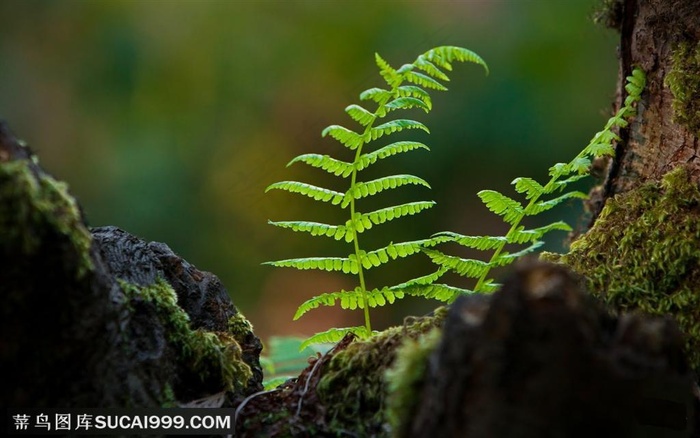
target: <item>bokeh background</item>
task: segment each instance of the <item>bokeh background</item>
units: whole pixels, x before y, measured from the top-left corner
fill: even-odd
[[[437,45],[459,45],[476,51],[490,64],[490,76],[474,65],[457,65],[448,93],[433,93],[434,110],[429,114],[414,114],[431,129],[431,136],[411,133],[411,138],[428,143],[433,152],[416,152],[386,160],[367,178],[397,173],[413,173],[430,181],[433,190],[411,187],[385,194],[376,201],[381,207],[411,200],[433,199],[439,204],[427,212],[373,229],[365,239],[367,249],[448,230],[469,234],[505,233],[505,225],[480,204],[475,192],[486,187],[513,194],[508,182],[519,175],[545,179],[548,167],[558,161],[569,161],[601,127],[609,114],[617,77],[616,34],[591,22],[599,0],[325,1],[154,0],[132,1],[59,1],[3,0],[0,5],[0,116],[37,151],[45,168],[68,183],[81,202],[92,226],[115,225],[148,240],[162,241],[199,268],[218,275],[261,336],[305,334],[361,322],[361,313],[321,308],[292,323],[296,305],[318,293],[354,287],[353,279],[342,274],[287,270],[260,265],[264,261],[292,257],[347,254],[350,249],[334,241],[270,227],[266,220],[345,221],[336,208],[283,192],[263,194],[269,183],[293,178],[342,190],[342,181],[304,165],[284,166],[292,157],[308,151],[340,156],[344,148],[319,134],[327,124],[352,124],[342,110],[369,87],[383,85],[373,61],[376,51],[396,67]],[[370,273],[370,286],[389,285],[432,270],[426,257],[419,255]],[[373,311],[375,329],[402,322],[403,316],[428,313],[437,303],[408,298],[399,305]],[[528,224],[533,227],[562,216],[575,226],[582,207],[574,203]],[[550,236],[549,249],[561,249],[565,234]]]

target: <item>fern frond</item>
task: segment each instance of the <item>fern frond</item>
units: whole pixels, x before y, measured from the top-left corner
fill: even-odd
[[[336,240],[340,240],[347,236],[347,227],[340,225],[331,225],[322,223],[306,221],[268,221],[268,224],[282,228],[292,229],[294,231],[306,232],[314,236],[322,236],[331,237]],[[352,239],[351,234],[349,239]]]
[[[488,75],[489,71],[488,67],[484,60],[478,55],[470,50],[454,46],[442,46],[433,49],[422,55],[426,59],[447,70],[451,70],[451,63],[455,61],[475,63],[482,66]]]
[[[430,188],[430,186],[424,179],[411,175],[394,175],[392,176],[384,177],[369,181],[357,183],[353,188],[346,192],[345,197],[341,203],[341,207],[347,206],[352,198],[355,200],[374,195],[388,189],[394,189],[406,185],[421,185]]]
[[[280,267],[288,267],[303,270],[309,270],[314,269],[332,272],[334,271],[348,273],[357,274],[359,269],[357,261],[353,258],[331,257],[310,257],[306,258],[297,258],[266,262],[262,264]]]
[[[445,81],[449,81],[449,77],[443,72],[434,64],[425,57],[421,56],[415,61],[414,65],[419,69],[423,71],[429,75],[435,78]],[[445,68],[449,70],[452,66],[449,64],[443,64],[451,66],[449,68]]]
[[[421,88],[417,86],[413,85],[404,85],[396,88],[396,94],[400,97],[411,97],[416,98],[420,100],[424,103],[428,110],[432,109],[432,103],[431,98],[428,92]]]
[[[440,267],[438,270],[430,274],[415,278],[399,284],[390,287],[390,289],[397,291],[416,286],[423,286],[431,284],[438,280],[441,276],[445,274],[449,269],[445,267]]]
[[[335,139],[345,146],[352,150],[357,149],[364,141],[363,136],[351,130],[339,125],[332,125],[325,128],[322,132],[322,136],[324,137],[328,135]]]
[[[496,191],[490,190],[483,190],[477,193],[479,197],[489,210],[500,216],[503,216],[503,220],[508,223],[511,224],[521,219],[523,215],[523,206],[518,202]]]
[[[439,243],[449,241],[453,241],[462,246],[480,250],[491,250],[497,248],[508,240],[502,236],[467,236],[452,232],[441,232],[436,234],[437,237],[444,237],[448,238]]]
[[[421,240],[398,243],[392,243],[382,248],[365,253],[363,257],[363,266],[365,269],[369,269],[373,267],[377,267],[386,262],[400,258],[404,258],[417,253],[424,249],[426,244],[430,244],[430,238]]]
[[[337,343],[349,333],[353,333],[361,339],[365,339],[371,336],[371,332],[367,330],[365,326],[356,326],[358,327],[340,328],[332,328],[323,332],[317,333],[302,342],[299,348],[300,351],[314,344],[329,343]]]
[[[302,162],[316,168],[319,168],[328,172],[336,176],[340,176],[345,177],[349,176],[354,168],[353,164],[338,160],[327,155],[323,155],[310,153],[301,155],[300,155],[291,160],[287,165],[288,166],[298,162]]]
[[[553,193],[557,191],[561,191],[565,188],[570,184],[580,180],[584,178],[588,177],[588,175],[578,175],[579,174],[568,177],[564,180],[554,182],[545,187],[545,194],[549,194]]]
[[[525,193],[528,200],[534,197],[540,196],[545,193],[544,187],[532,178],[520,177],[513,180],[511,184],[514,185],[516,192],[521,193]]]
[[[348,105],[345,110],[348,115],[354,120],[364,127],[372,123],[376,118],[375,114],[356,104]]]
[[[567,231],[572,231],[572,229],[566,222],[558,221],[548,225],[529,230],[525,230],[523,226],[519,226],[511,233],[507,237],[507,243],[522,244],[535,242],[547,233],[554,230]]]
[[[293,320],[297,320],[304,314],[311,310],[315,309],[321,306],[334,306],[338,300],[340,302],[341,308],[354,310],[355,309],[363,307],[363,292],[359,287],[349,291],[343,290],[335,292],[324,293],[308,300],[301,304],[294,315]]]
[[[541,241],[536,241],[529,246],[521,250],[514,253],[502,252],[494,259],[488,263],[493,267],[498,266],[505,266],[510,264],[514,261],[524,256],[533,252],[542,246],[545,243]]]
[[[375,59],[376,63],[380,70],[380,75],[382,76],[389,86],[393,88],[395,86],[396,82],[400,80],[400,76],[397,71],[390,66],[388,62],[383,59],[378,53],[375,53]]]
[[[489,267],[489,263],[478,260],[468,259],[447,255],[435,250],[423,249],[423,250],[431,259],[435,263],[439,266],[449,269],[463,276],[474,278],[480,277],[483,273],[488,271]]]
[[[414,215],[435,205],[435,201],[418,201],[380,209],[367,213],[357,215],[353,222],[358,232],[362,232],[366,229],[370,229],[374,225],[379,225],[391,220],[410,215]]]
[[[404,141],[392,143],[369,153],[363,153],[364,146],[385,136],[410,129],[419,129],[429,133],[428,128],[420,122],[406,119],[396,119],[373,126],[390,112],[420,108],[428,113],[432,107],[431,97],[425,89],[446,90],[440,81],[450,81],[445,71],[452,71],[452,61],[468,61],[486,66],[482,59],[465,49],[447,46],[431,50],[418,57],[414,62],[395,69],[379,55],[374,56],[382,78],[389,84],[387,88],[370,88],[360,94],[360,100],[377,103],[374,112],[358,104],[347,105],[345,112],[364,128],[360,133],[339,125],[330,125],[321,132],[323,136],[330,136],[355,153],[353,162],[346,162],[321,154],[302,154],[288,163],[302,162],[337,176],[349,179],[349,188],[343,193],[295,181],[285,181],[271,185],[267,190],[281,189],[350,209],[349,219],[342,226],[308,221],[282,221],[270,223],[279,227],[353,243],[353,252],[346,257],[321,257],[299,258],[268,262],[270,265],[300,269],[316,269],[356,274],[360,285],[351,291],[330,292],[308,300],[299,307],[295,319],[314,307],[336,305],[339,301],[342,308],[364,310],[365,326],[345,329],[332,329],[309,338],[301,347],[317,342],[335,342],[350,330],[363,338],[372,334],[368,308],[391,303],[404,296],[403,287],[424,287],[422,295],[445,300],[453,300],[455,291],[444,286],[428,292],[425,288],[449,269],[440,267],[436,273],[414,279],[396,286],[367,290],[362,270],[379,266],[391,260],[409,256],[453,238],[448,236],[434,236],[429,239],[389,244],[382,248],[368,252],[362,249],[358,240],[359,234],[372,227],[403,216],[414,215],[436,204],[431,201],[412,202],[363,213],[357,209],[356,201],[392,189],[407,185],[418,185],[430,187],[426,181],[416,176],[403,174],[387,176],[367,181],[358,181],[358,173],[380,160],[397,154],[420,149],[430,150],[420,142]]]
[[[445,91],[448,89],[439,82],[431,77],[421,73],[413,71],[409,71],[404,74],[404,78],[409,82],[426,88],[433,89],[440,91]]]
[[[376,87],[374,87],[369,89],[362,92],[359,97],[361,101],[370,100],[376,103],[385,102],[389,100],[395,94],[391,91]]]
[[[473,291],[443,284],[436,283],[423,286],[416,286],[405,289],[405,294],[416,297],[421,297],[427,299],[434,299],[445,303],[450,304],[461,295],[473,294]]]
[[[573,191],[547,201],[538,201],[533,204],[529,205],[525,212],[526,215],[531,216],[537,215],[554,207],[560,204],[565,200],[574,198],[581,199],[585,199],[588,197],[585,193],[578,191]]]
[[[376,140],[385,135],[402,131],[406,129],[420,129],[429,134],[429,130],[425,125],[419,122],[407,119],[397,119],[385,123],[376,127],[370,129],[369,136],[371,140]]]
[[[385,108],[389,110],[405,109],[418,108],[423,109],[427,114],[430,110],[430,107],[422,100],[418,98],[412,97],[399,97],[386,104]]]
[[[293,193],[298,193],[309,197],[318,201],[329,202],[334,205],[337,205],[341,203],[344,197],[343,193],[338,192],[309,184],[295,181],[284,181],[271,184],[266,188],[265,192],[276,189],[283,190]]]
[[[358,160],[356,168],[358,172],[362,170],[381,159],[401,153],[407,152],[418,149],[430,150],[427,146],[420,142],[408,141],[400,141],[388,145],[370,153],[361,155]]]

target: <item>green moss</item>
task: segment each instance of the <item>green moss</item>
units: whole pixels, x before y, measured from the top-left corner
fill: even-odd
[[[387,420],[385,411],[387,390],[385,376],[386,371],[393,365],[397,349],[406,339],[418,339],[426,333],[441,325],[447,310],[439,307],[433,317],[420,318],[409,324],[399,327],[394,327],[381,332],[366,340],[354,342],[334,356],[325,368],[317,387],[317,393],[326,409],[326,418],[332,430],[349,430],[360,436],[372,436],[385,433]]]
[[[672,56],[672,67],[665,79],[665,83],[669,88],[674,97],[672,104],[675,122],[686,126],[691,133],[700,135],[700,100],[698,96],[700,92],[700,46],[693,46],[684,41],[676,47]]]
[[[404,341],[397,351],[394,364],[385,374],[387,385],[387,400],[386,417],[392,427],[395,436],[403,436],[399,428],[411,414],[419,395],[418,391],[424,378],[428,356],[435,350],[441,338],[442,331],[438,329],[433,329],[426,334],[416,339],[408,338]]]
[[[608,200],[594,226],[571,246],[571,251],[559,260],[587,278],[590,290],[616,309],[625,311],[638,309],[651,314],[672,316],[687,337],[686,350],[691,366],[700,371],[700,189],[690,179],[689,172],[681,167],[667,174],[660,183],[653,182]]]
[[[0,164],[0,241],[10,248],[15,248],[28,256],[38,251],[48,233],[57,232],[64,236],[68,243],[74,247],[74,253],[78,258],[76,265],[76,277],[80,278],[94,268],[90,256],[91,236],[83,222],[79,207],[75,199],[69,194],[67,185],[45,174],[37,174],[30,166],[30,161],[18,160]]]
[[[249,320],[239,311],[235,315],[229,318],[227,325],[230,334],[231,334],[239,341],[244,339],[248,334],[253,333],[253,327]]]
[[[232,334],[221,332],[210,332],[199,329],[194,331],[190,327],[189,318],[185,311],[177,305],[177,294],[165,280],[159,279],[156,283],[147,287],[139,287],[126,282],[120,282],[121,287],[129,300],[140,299],[154,304],[160,321],[166,331],[169,343],[177,352],[179,360],[178,365],[193,374],[200,377],[202,381],[207,380],[219,381],[224,390],[242,390],[247,384],[252,375],[250,368],[242,359],[242,349]]]
[[[162,394],[161,407],[167,408],[174,407],[179,407],[172,387],[170,384],[166,384],[163,389]]]
[[[621,27],[623,11],[623,0],[601,0],[597,6],[593,14],[593,21],[597,24],[602,24],[609,28],[618,29],[618,31]]]

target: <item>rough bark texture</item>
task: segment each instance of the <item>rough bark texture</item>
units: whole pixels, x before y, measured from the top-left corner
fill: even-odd
[[[696,0],[624,0],[620,9],[621,17],[620,71],[617,106],[625,99],[624,78],[630,74],[634,66],[640,67],[647,73],[647,87],[638,109],[638,115],[628,128],[621,132],[622,140],[618,147],[617,155],[611,165],[603,196],[605,198],[634,188],[649,180],[659,181],[662,176],[679,165],[687,165],[695,181],[700,181],[700,147],[698,140],[700,114],[691,102],[699,99],[693,79],[697,80],[700,69],[699,59],[693,59],[700,40],[700,3]],[[684,51],[689,51],[685,57],[678,55]],[[679,83],[674,86],[674,74]]]
[[[262,345],[253,334],[249,323],[237,312],[224,288],[214,275],[198,270],[177,256],[166,245],[145,242],[114,227],[97,229],[93,237],[86,227],[79,207],[65,185],[44,172],[29,149],[14,138],[4,123],[0,123],[0,288],[4,301],[0,316],[3,336],[0,342],[1,385],[0,405],[8,407],[135,407],[172,406],[219,393],[217,404],[230,403],[261,388],[262,373],[257,359]]]
[[[604,436],[627,437],[690,437],[694,424],[692,378],[683,358],[681,335],[671,321],[633,314],[615,318],[610,316],[580,289],[578,282],[562,267],[546,264],[522,267],[490,301],[480,297],[464,297],[455,302],[445,323],[441,342],[427,361],[427,370],[420,390],[419,403],[406,418],[408,423],[401,427],[401,437],[581,437]]]

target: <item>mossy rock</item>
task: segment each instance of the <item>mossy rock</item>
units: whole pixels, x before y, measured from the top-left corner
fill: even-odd
[[[619,311],[641,310],[650,314],[672,316],[686,336],[686,351],[690,364],[696,371],[700,371],[700,188],[690,180],[689,172],[682,166],[664,176],[660,182],[649,182],[636,189],[609,199],[592,228],[572,244],[570,252],[556,260],[564,263],[587,278],[589,290]]]

